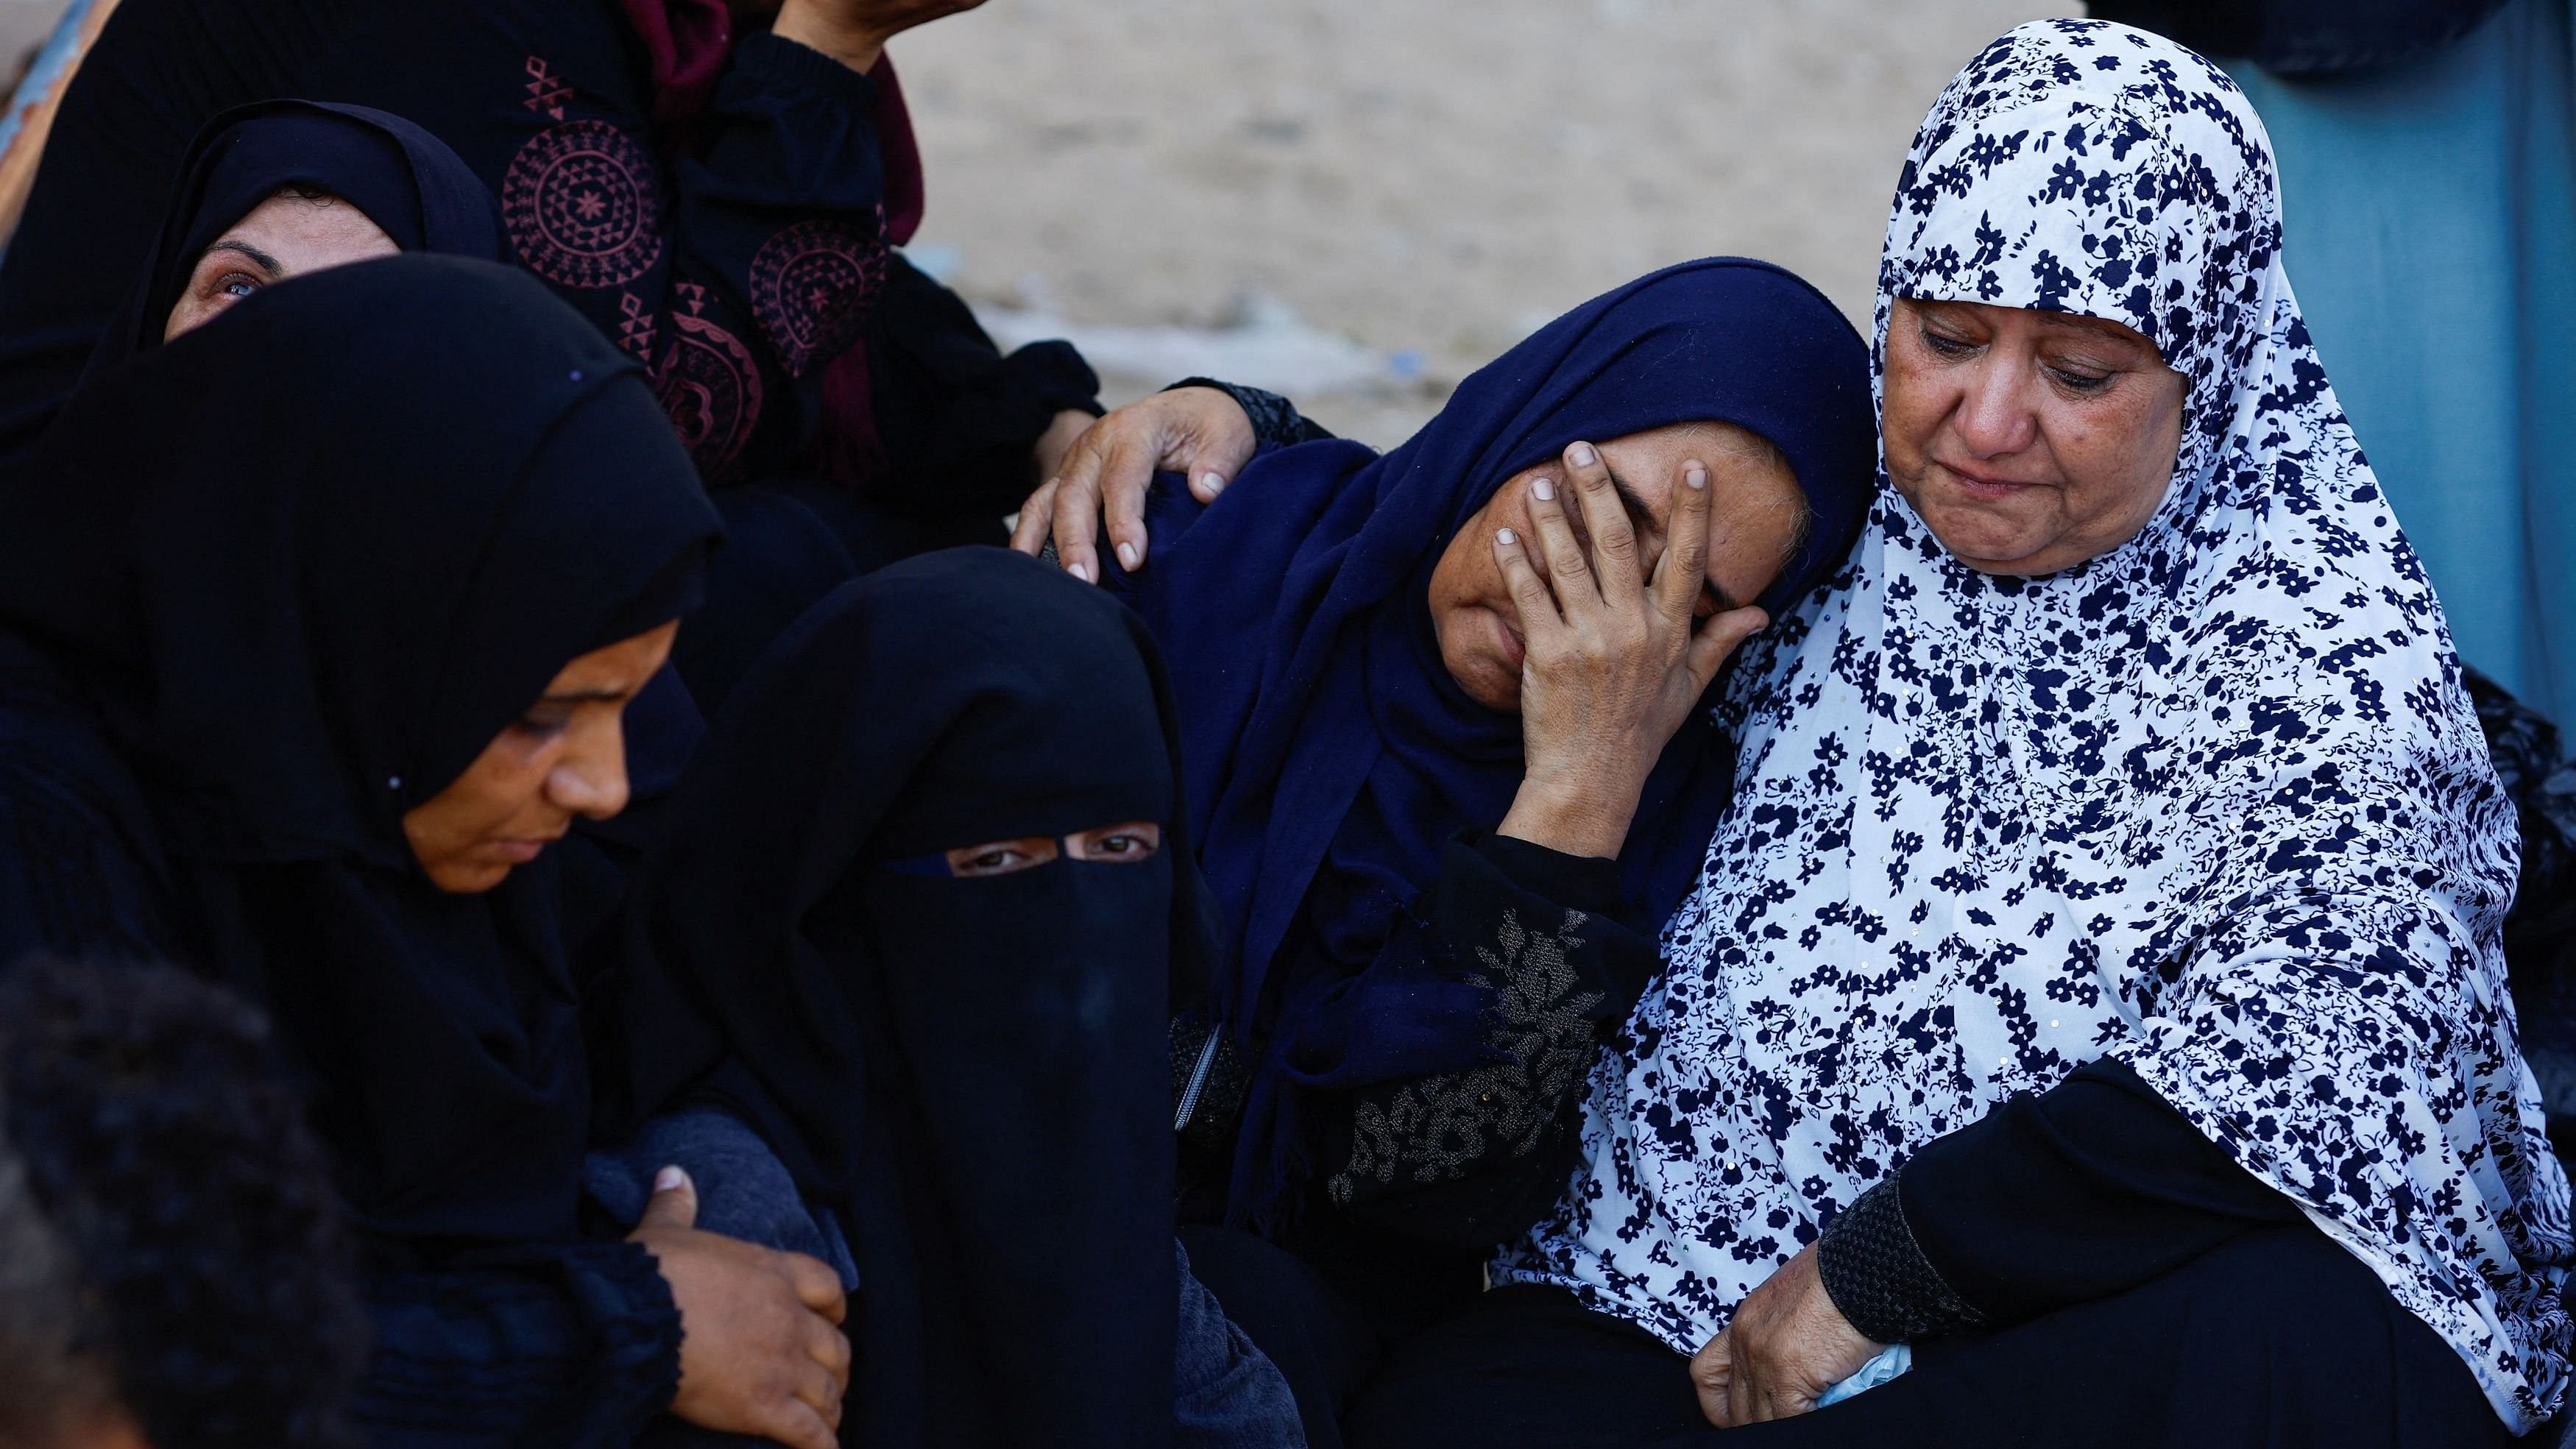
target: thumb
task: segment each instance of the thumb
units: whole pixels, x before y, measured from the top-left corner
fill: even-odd
[[[676,1165],[663,1167],[655,1177],[652,1194],[637,1224],[637,1229],[693,1229],[698,1205],[694,1184],[687,1173]]]
[[[1728,659],[1744,641],[1768,625],[1770,617],[1761,608],[1748,606],[1721,613],[1707,620],[1693,637],[1686,656],[1686,663],[1696,690],[1704,692]]]

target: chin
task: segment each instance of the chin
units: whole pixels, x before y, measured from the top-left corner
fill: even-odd
[[[425,871],[432,883],[443,892],[453,894],[481,894],[496,888],[506,880],[515,867],[507,864],[476,864],[449,865]]]

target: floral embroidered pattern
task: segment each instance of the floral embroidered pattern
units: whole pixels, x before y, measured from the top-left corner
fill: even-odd
[[[2440,609],[2337,405],[2282,266],[2277,176],[2262,125],[2226,74],[2173,43],[2105,21],[2049,20],[2018,27],[1970,62],[1932,108],[1905,162],[1887,234],[1875,315],[1879,366],[1898,295],[2087,314],[2122,321],[2154,342],[2188,387],[2174,484],[2138,538],[2049,577],[1987,577],[1956,563],[1886,480],[1850,565],[1745,655],[1723,711],[1742,732],[1738,795],[1712,842],[1700,886],[1666,927],[1664,967],[1591,1079],[1582,1129],[1588,1163],[1555,1215],[1499,1261],[1500,1277],[1554,1283],[1690,1352],[1721,1328],[1746,1293],[1927,1142],[2104,1054],[2125,1061],[2238,1162],[2285,1193],[2461,1353],[2509,1427],[2528,1429],[2561,1402],[2572,1333],[2559,1293],[2571,1255],[2568,1181],[2546,1144],[2497,941],[2515,877],[2516,840]]]
[[[702,315],[705,288],[685,282],[674,290],[685,309],[671,313],[672,334],[652,373],[656,392],[674,427],[707,478],[720,478],[748,441],[757,422],[764,394],[758,363],[747,346],[726,329]]]
[[[1599,1052],[1592,1012],[1603,1000],[1600,991],[1586,989],[1568,957],[1580,949],[1585,913],[1569,909],[1556,933],[1532,933],[1522,928],[1517,910],[1505,910],[1494,944],[1475,948],[1479,969],[1468,974],[1496,995],[1489,1042],[1511,1060],[1458,1072],[1408,1081],[1386,1099],[1357,1105],[1351,1159],[1326,1184],[1331,1198],[1347,1206],[1363,1181],[1424,1185],[1457,1180],[1475,1163],[1526,1156],[1538,1148],[1549,1126]]]

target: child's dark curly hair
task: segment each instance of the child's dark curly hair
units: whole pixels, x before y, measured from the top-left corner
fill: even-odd
[[[38,1444],[87,1415],[120,1404],[155,1449],[336,1449],[351,1442],[343,1413],[365,1355],[365,1334],[334,1193],[297,1099],[277,1070],[263,1018],[236,997],[169,967],[76,965],[37,957],[0,972],[0,1254],[30,1256],[1,1269],[0,1442],[17,1430]],[[76,1416],[57,1426],[49,1402]]]

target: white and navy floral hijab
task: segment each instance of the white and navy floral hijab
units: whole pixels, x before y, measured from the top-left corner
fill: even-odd
[[[2086,314],[2120,321],[2154,342],[2189,386],[2176,479],[2139,538],[2082,566],[2042,578],[1986,577],[1954,561],[1887,481],[1849,568],[1745,659],[1729,704],[1744,739],[1738,796],[1666,938],[1666,967],[1595,1074],[1584,1120],[1589,1160],[1557,1214],[1499,1264],[1502,1277],[1558,1283],[1690,1352],[1820,1226],[1928,1142],[2105,1054],[2122,1059],[2249,1169],[2290,1196],[2463,1354],[2507,1424],[2527,1428],[2559,1403],[2571,1341],[2558,1290],[2570,1255],[2568,1183],[2546,1145],[2497,946],[2519,852],[2439,607],[2329,388],[2283,271],[2275,167],[2261,123],[2227,75],[2173,43],[2112,23],[2052,19],[2019,27],[1972,60],[1937,101],[1908,154],[1887,236],[1876,310],[1877,365],[1897,295]]]

